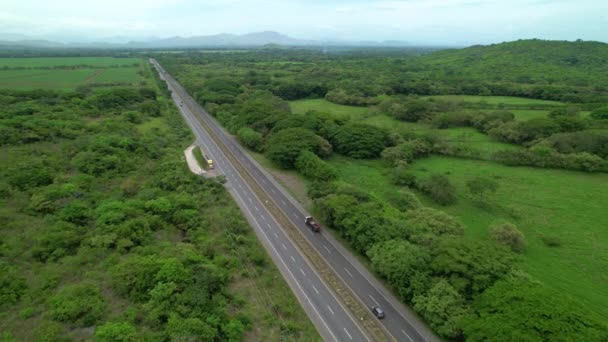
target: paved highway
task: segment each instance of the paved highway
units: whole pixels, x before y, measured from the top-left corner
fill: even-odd
[[[400,341],[439,341],[429,329],[406,307],[402,304],[358,262],[352,254],[346,250],[327,232],[313,233],[304,222],[304,217],[309,214],[259,165],[242,148],[234,139],[220,127],[210,115],[206,113],[162,67],[152,60],[152,62],[166,80],[173,93],[173,97],[187,122],[197,137],[197,141],[209,152],[219,169],[226,177],[229,190],[254,228],[258,237],[262,241],[309,316],[325,340],[350,341],[381,340],[390,338]],[[386,318],[380,321],[388,336],[370,336],[360,324],[359,317],[355,318],[319,275],[301,251],[267,208],[268,204],[263,202],[239,172],[238,168],[222,152],[218,143],[222,143],[255,180],[265,193],[303,234],[309,242],[331,267],[334,273],[346,283],[362,303],[368,307],[379,306],[386,312]],[[213,140],[209,133],[212,133],[220,142]]]

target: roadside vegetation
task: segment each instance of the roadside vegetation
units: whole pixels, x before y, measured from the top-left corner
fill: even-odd
[[[182,159],[184,147],[192,141],[192,136],[164,90],[164,86],[140,59],[130,59],[129,65],[136,63],[143,74],[124,79],[134,86],[80,87],[75,91],[39,90],[0,90],[0,334],[2,341],[162,341],[173,340],[230,341],[253,340],[319,340],[318,335],[281,276],[220,182],[192,175]],[[88,57],[60,61],[48,58],[50,70],[70,74],[69,70],[55,67],[70,64],[93,63]],[[112,66],[115,61],[99,58],[96,67]],[[23,65],[42,68],[43,62],[32,66],[33,60],[25,60]]]
[[[608,85],[593,72],[606,67],[608,45],[599,43],[520,41],[491,46],[441,52],[424,56],[369,55],[359,52],[325,55],[307,50],[263,50],[235,53],[159,55],[158,59],[221,124],[276,169],[295,170],[306,177],[307,195],[314,203],[311,209],[356,252],[367,259],[376,273],[385,278],[399,297],[421,315],[438,334],[447,339],[506,340],[518,335],[531,340],[606,340],[608,282],[602,270],[608,267],[608,237],[603,230],[607,217],[602,209],[608,202],[601,190],[606,181],[608,137],[607,121]],[[547,54],[545,62],[537,63],[538,54]]]

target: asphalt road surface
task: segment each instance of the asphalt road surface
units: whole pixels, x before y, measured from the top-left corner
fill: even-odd
[[[410,310],[401,303],[348,251],[327,232],[315,233],[304,223],[304,217],[309,215],[258,163],[253,160],[234,138],[224,131],[209,114],[205,112],[161,66],[151,60],[172,91],[174,99],[184,118],[197,137],[197,143],[201,145],[214,161],[219,172],[225,175],[228,189],[245,215],[305,310],[315,325],[324,340],[333,341],[357,341],[378,340],[379,336],[367,336],[359,321],[341,302],[330,288],[323,280],[270,213],[266,204],[260,200],[235,167],[219,148],[218,142],[213,140],[200,121],[210,128],[242,166],[246,167],[257,183],[301,232],[331,267],[336,274],[342,279],[367,307],[379,306],[385,311],[386,317],[380,321],[391,338],[400,341],[435,341],[439,340]]]

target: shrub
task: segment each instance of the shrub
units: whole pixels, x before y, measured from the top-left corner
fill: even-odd
[[[590,117],[594,119],[599,119],[603,120],[608,119],[608,106],[604,106],[596,109],[591,112]]]
[[[88,326],[92,325],[103,316],[105,309],[105,302],[98,288],[92,285],[85,284],[67,285],[49,299],[51,317],[55,320],[62,322],[78,323],[82,326]]]
[[[438,174],[433,174],[428,178],[421,182],[418,187],[432,199],[436,202],[441,205],[446,205],[453,204],[456,200],[456,192],[455,188],[451,183],[448,177],[444,175]]]
[[[508,223],[501,223],[490,226],[490,234],[493,240],[508,247],[512,250],[516,252],[522,252],[525,248],[527,243],[525,238],[523,234],[514,224]]]
[[[495,193],[498,189],[499,183],[489,178],[481,177],[477,177],[466,182],[466,184],[468,189],[471,194],[478,197],[478,201],[481,203],[485,202],[485,194],[490,193]]]
[[[239,129],[237,133],[237,137],[238,137],[242,144],[254,151],[260,152],[262,149],[264,141],[262,134],[248,127],[244,127]]]
[[[441,279],[426,294],[415,296],[412,301],[414,305],[414,309],[421,314],[434,330],[444,337],[454,338],[458,337],[462,334],[461,327],[461,321],[468,313],[468,308],[464,299],[452,286],[448,281]]]
[[[337,177],[337,173],[336,170],[320,158],[315,154],[309,151],[304,150],[297,159],[295,165],[296,169],[305,176],[315,180],[321,180],[325,181],[333,179]]]
[[[94,341],[105,342],[127,342],[136,340],[136,329],[130,323],[124,322],[109,322],[99,326],[95,330],[94,337]]]
[[[407,170],[407,167],[404,165],[397,165],[391,172],[391,182],[396,185],[402,186],[415,187],[416,185],[416,176]]]
[[[411,210],[418,209],[422,207],[422,205],[418,198],[414,193],[410,191],[406,191],[398,190],[399,191],[392,192],[389,196],[389,200],[391,204],[401,211]]]
[[[318,154],[325,140],[309,130],[301,128],[287,128],[271,135],[267,140],[265,146],[265,153],[268,158],[283,168],[293,168],[298,157],[302,151],[307,150]]]
[[[551,236],[541,236],[541,239],[544,244],[549,247],[560,247],[562,244],[562,242],[560,238],[559,237]]]
[[[348,125],[338,126],[330,132],[329,139],[337,152],[350,157],[361,159],[378,157],[385,147],[387,140],[387,133],[383,130],[374,126],[363,124],[346,124]]]

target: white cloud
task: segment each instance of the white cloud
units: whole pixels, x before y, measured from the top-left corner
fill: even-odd
[[[580,37],[584,39],[608,40],[608,1],[580,0],[576,2],[561,0],[379,0],[282,0],[208,0],[204,1],[186,0],[56,0],[47,2],[11,1],[0,9],[0,33],[51,34],[56,37],[82,35],[93,38],[115,35],[149,35],[164,36],[210,34],[221,32],[241,33],[263,30],[275,30],[302,38],[385,39],[399,39],[420,42],[440,43],[471,42],[491,42],[530,37],[557,39],[574,39]]]

